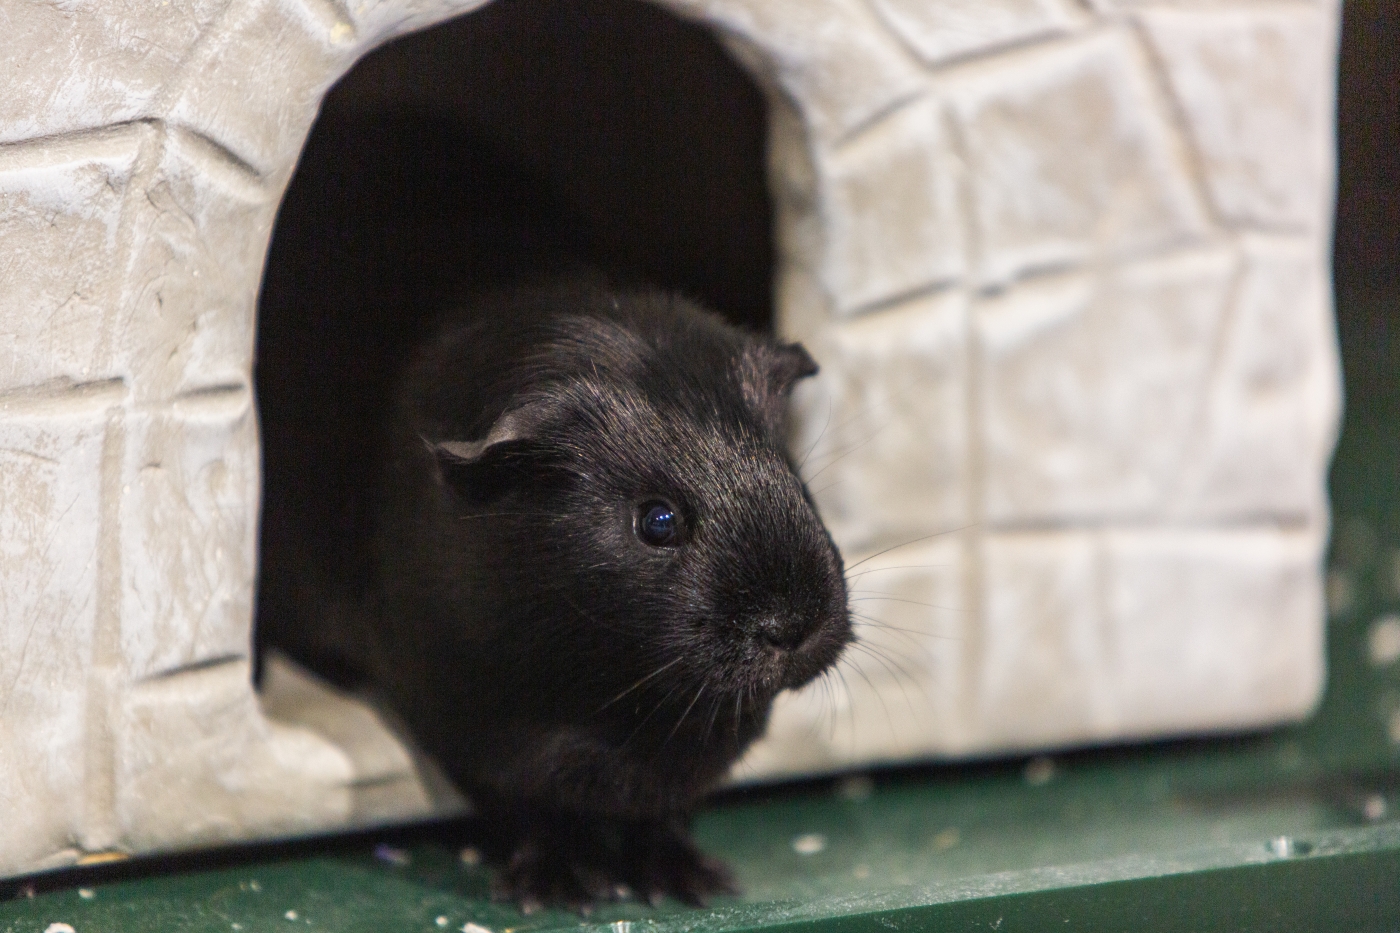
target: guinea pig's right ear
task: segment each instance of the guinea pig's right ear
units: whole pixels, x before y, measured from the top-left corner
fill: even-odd
[[[766,343],[757,346],[748,356],[749,366],[742,377],[744,395],[766,428],[777,437],[783,433],[789,395],[795,382],[813,375],[818,371],[818,366],[806,349],[797,343],[778,344]]]
[[[538,440],[545,422],[545,413],[541,406],[526,405],[506,411],[498,418],[484,438],[474,441],[435,441],[423,439],[432,454],[442,481],[473,503],[485,503],[497,497],[523,476],[538,460]]]
[[[799,342],[777,345],[772,368],[772,375],[779,394],[786,394],[798,380],[815,375],[819,370],[818,365],[805,348]]]

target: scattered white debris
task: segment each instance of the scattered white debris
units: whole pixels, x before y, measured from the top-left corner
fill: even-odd
[[[285,919],[290,921],[294,921],[298,919],[298,913],[294,910],[288,910],[284,915]]]
[[[444,927],[448,926],[449,922],[449,918],[445,916],[438,916],[435,920],[435,924],[439,927]]]
[[[631,933],[632,925],[632,921],[622,920],[611,922],[610,927],[613,933]]]
[[[478,866],[481,862],[481,854],[476,848],[468,846],[462,849],[459,856],[462,863],[469,866]]]
[[[1380,617],[1373,622],[1369,634],[1369,655],[1372,664],[1378,667],[1388,666],[1400,659],[1400,616],[1392,613]]]
[[[61,922],[55,922],[48,925],[45,930],[45,933],[75,933],[74,928],[69,924]]]
[[[461,929],[461,933],[494,933],[490,928],[471,922],[467,922]]]
[[[1029,760],[1023,772],[1024,780],[1032,786],[1041,786],[1046,784],[1055,777],[1056,767],[1054,760],[1047,756],[1037,756]]]
[[[792,842],[792,848],[797,854],[807,856],[818,854],[826,848],[827,840],[824,835],[817,833],[810,833],[796,836]]]
[[[1269,845],[1269,849],[1272,854],[1280,858],[1292,856],[1294,850],[1293,841],[1287,836],[1280,836],[1270,840]]]
[[[262,889],[260,883],[256,880],[250,880],[248,883],[248,889],[254,892],[260,892]]]
[[[385,844],[378,844],[373,851],[374,858],[382,862],[399,867],[410,865],[411,857],[406,850]]]
[[[1385,817],[1387,810],[1385,798],[1379,794],[1374,794],[1367,797],[1363,805],[1363,814],[1368,821],[1377,821]]]
[[[235,931],[240,931],[243,929],[242,924],[235,922],[231,924],[231,929]]]
[[[90,900],[95,898],[96,894],[95,890],[87,888],[80,888],[78,891],[79,897],[85,900]]]

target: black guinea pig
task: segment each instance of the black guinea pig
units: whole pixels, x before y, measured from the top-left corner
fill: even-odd
[[[654,901],[668,895],[693,904],[736,888],[725,866],[699,853],[687,835],[695,804],[764,730],[775,695],[810,682],[835,662],[851,637],[842,561],[783,445],[785,410],[791,385],[817,368],[803,348],[736,330],[689,301],[661,291],[562,282],[495,292],[452,314],[421,345],[398,382],[372,495],[369,571],[358,628],[324,637],[401,718],[421,746],[467,794],[491,831],[485,850],[496,869],[496,893],[529,908],[545,903],[581,907],[631,892]]]

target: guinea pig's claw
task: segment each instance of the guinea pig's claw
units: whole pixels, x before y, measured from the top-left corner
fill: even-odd
[[[578,844],[577,840],[546,832],[519,839],[505,864],[499,866],[492,889],[494,899],[515,902],[526,915],[547,906],[564,907],[588,917],[597,904],[638,896],[658,907],[669,897],[695,907],[704,907],[713,895],[738,894],[738,887],[726,866],[696,849],[682,827],[651,823],[631,826],[629,832],[617,835],[623,845]]]
[[[520,842],[493,879],[492,894],[494,901],[515,902],[523,914],[532,915],[547,906],[563,907],[589,917],[597,903],[610,901],[618,898],[618,887],[605,871],[572,858],[567,854],[528,838]]]
[[[657,834],[651,852],[639,868],[646,874],[644,889],[648,899],[655,907],[667,895],[690,906],[705,907],[712,896],[739,893],[739,888],[728,868],[721,862],[707,856],[694,846],[684,833],[666,829]]]

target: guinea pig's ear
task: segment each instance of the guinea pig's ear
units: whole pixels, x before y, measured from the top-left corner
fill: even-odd
[[[777,391],[781,394],[787,394],[797,380],[815,375],[819,369],[818,365],[803,346],[797,342],[775,346],[775,360],[772,370],[772,376]]]
[[[472,502],[483,503],[495,498],[525,473],[529,466],[537,462],[538,442],[547,415],[542,406],[528,404],[507,411],[500,416],[482,439],[473,441],[424,441],[433,455],[443,481]]]
[[[783,344],[759,343],[750,353],[742,380],[745,397],[768,431],[779,437],[783,433],[789,394],[795,381],[814,375],[818,370],[817,364],[803,347],[796,343]]]

